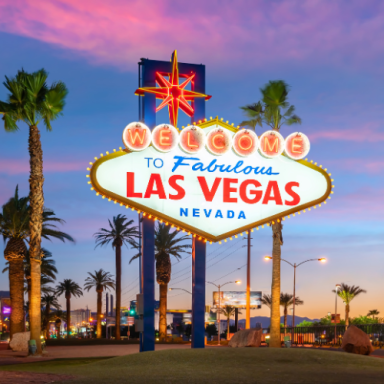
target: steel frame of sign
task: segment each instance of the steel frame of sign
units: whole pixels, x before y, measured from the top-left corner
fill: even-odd
[[[142,352],[154,350],[154,302],[155,298],[154,279],[154,267],[155,263],[154,250],[154,221],[144,217],[143,224],[142,269],[142,280],[144,315],[144,330],[140,342],[140,351]],[[204,348],[205,325],[204,321],[205,303],[206,243],[193,238],[192,277],[192,348]],[[172,71],[172,62],[142,59],[139,63],[139,87],[155,87],[156,71],[165,75]],[[147,94],[139,97],[139,120],[152,129],[156,126],[156,96],[152,94]],[[195,73],[196,75],[191,85],[191,90],[205,94],[205,65],[179,63],[179,73],[181,77]],[[191,124],[205,118],[205,99],[196,99],[192,104],[195,113],[191,118]]]

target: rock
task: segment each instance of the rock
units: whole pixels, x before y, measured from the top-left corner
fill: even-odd
[[[21,352],[28,352],[28,342],[30,339],[30,332],[22,332],[18,333],[15,333],[12,338],[12,339],[9,344],[10,348],[14,351]]]
[[[229,346],[234,348],[241,347],[260,347],[261,341],[262,330],[260,329],[250,329],[246,330],[242,330],[235,333],[231,339],[228,344]]]
[[[344,334],[341,348],[348,353],[352,353],[364,355],[368,355],[374,351],[372,346],[368,335],[363,331],[355,326],[350,325]]]

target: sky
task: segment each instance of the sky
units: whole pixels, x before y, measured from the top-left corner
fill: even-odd
[[[0,0],[0,76],[14,76],[19,69],[34,71],[44,67],[49,73],[49,82],[64,81],[69,90],[64,115],[53,123],[53,132],[48,132],[41,126],[45,180],[44,188],[45,204],[67,223],[61,228],[77,239],[75,244],[43,241],[43,246],[52,252],[59,271],[58,282],[69,277],[82,286],[88,273],[101,268],[115,274],[113,247],[95,248],[94,233],[120,212],[137,221],[137,214],[98,198],[90,192],[85,175],[88,164],[95,156],[121,146],[121,135],[125,125],[138,119],[138,100],[134,93],[137,87],[137,63],[142,57],[158,60],[169,60],[173,50],[177,49],[179,62],[206,64],[206,91],[213,97],[205,103],[207,116],[218,116],[238,125],[244,118],[239,107],[260,100],[260,88],[270,80],[285,80],[290,86],[289,99],[302,119],[301,129],[311,140],[310,158],[327,168],[334,178],[335,192],[327,205],[285,222],[282,257],[293,264],[312,258],[327,257],[327,263],[309,262],[297,268],[296,293],[305,303],[297,308],[296,315],[319,318],[334,310],[334,286],[341,282],[359,286],[367,291],[351,303],[351,316],[365,315],[370,309],[378,309],[384,317],[382,291],[384,230],[382,197],[384,192],[383,124],[384,36],[384,3],[380,1],[329,0],[247,1],[208,1],[178,2],[172,1],[76,0]],[[0,128],[0,204],[4,204],[12,195],[17,184],[22,195],[28,195],[28,127],[21,124],[18,133],[7,133]],[[207,280],[220,284],[239,279],[246,282],[246,241],[238,240],[224,245],[207,245]],[[270,293],[271,264],[263,260],[263,256],[271,254],[272,240],[270,227],[252,234],[251,289]],[[123,254],[122,305],[128,305],[138,291],[138,262],[128,263],[134,251],[125,247]],[[171,286],[190,290],[191,286],[191,257],[186,255],[181,262],[173,261]],[[191,298],[186,292],[169,292],[168,308],[190,308]],[[292,293],[293,268],[282,261],[281,292]],[[96,308],[96,292],[90,292],[72,302],[72,308]],[[0,277],[0,290],[8,290],[8,277],[4,273]],[[252,311],[251,316],[269,316],[269,308]],[[212,286],[207,284],[207,305],[212,301]],[[6,100],[6,89],[0,84],[0,100]],[[282,136],[291,134],[292,128],[282,128]],[[244,283],[239,287],[227,284],[228,289],[245,289]],[[167,117],[165,112],[156,118],[162,123]],[[183,116],[179,123],[188,122]],[[3,258],[0,264],[2,270],[5,263]],[[63,296],[59,301],[65,307]]]

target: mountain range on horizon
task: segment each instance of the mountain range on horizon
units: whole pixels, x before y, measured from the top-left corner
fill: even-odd
[[[262,328],[266,328],[270,326],[270,317],[264,316],[258,316],[254,317],[251,317],[251,328],[252,328],[256,327],[256,323],[261,323]],[[300,324],[303,320],[312,322],[319,321],[319,319],[311,319],[307,317],[295,316],[295,325]],[[238,324],[242,326],[240,327],[245,327],[245,319],[240,319]],[[287,320],[287,324],[290,325],[292,324],[292,317],[293,316],[289,315]],[[284,316],[281,316],[280,321],[282,323],[284,323]],[[231,319],[229,324],[234,325],[235,321]]]

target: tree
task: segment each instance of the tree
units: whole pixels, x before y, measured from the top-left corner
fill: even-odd
[[[377,316],[381,313],[376,309],[372,310],[369,310],[368,315],[367,313],[367,317],[372,316],[372,319],[375,319],[375,316]]]
[[[241,107],[240,107],[243,111],[245,115],[249,120],[242,121],[239,126],[244,126],[249,127],[255,130],[257,125],[262,126],[263,117],[263,107],[260,101],[259,102]]]
[[[43,294],[47,293],[53,290],[45,285],[52,283],[56,280],[56,275],[58,271],[55,265],[55,260],[52,259],[52,253],[45,248],[41,248],[42,253],[41,264],[41,290]],[[30,261],[29,252],[27,252],[24,264],[25,276],[27,282],[27,286],[28,300],[31,301],[31,284],[30,265]]]
[[[295,107],[288,102],[289,86],[281,79],[276,81],[271,81],[260,89],[262,96],[261,102],[254,104],[254,111],[248,106],[241,108],[252,118],[252,112],[254,116],[253,120],[257,120],[257,124],[261,125],[264,123],[269,126],[272,130],[279,131],[283,125],[301,124],[301,120],[298,116],[294,114]],[[283,244],[282,227],[281,219],[271,222],[272,228],[273,241],[272,256],[273,260],[272,275],[271,328],[270,347],[281,348],[280,323],[280,276],[281,254],[281,247]],[[253,122],[245,125],[252,126]]]
[[[60,337],[60,329],[62,321],[66,321],[67,319],[67,313],[61,310],[56,310],[58,311],[52,312],[50,318],[54,320],[55,320],[55,326],[58,340]],[[68,330],[68,325],[67,328]]]
[[[110,228],[108,229],[101,228],[99,232],[95,233],[94,236],[96,239],[96,247],[106,245],[112,242],[112,248],[115,249],[116,269],[116,340],[121,340],[121,332],[120,328],[121,318],[120,314],[121,310],[121,274],[122,270],[121,265],[121,248],[123,244],[127,246],[129,244],[135,247],[135,238],[139,237],[138,227],[132,225],[134,221],[126,219],[126,216],[120,214],[113,218],[112,222],[108,220]]]
[[[11,334],[24,331],[24,311],[23,307],[24,297],[23,295],[24,275],[28,283],[28,299],[31,303],[30,254],[26,246],[30,243],[30,231],[29,222],[30,212],[29,197],[19,197],[18,186],[16,186],[15,193],[13,197],[2,207],[2,212],[0,215],[0,233],[7,242],[7,245],[4,252],[4,256],[7,260],[6,265],[2,272],[8,271],[11,296],[11,325],[16,321],[13,327],[14,331],[11,330]],[[43,216],[43,223],[41,236],[46,239],[56,238],[64,242],[66,240],[74,242],[74,239],[69,235],[57,229],[56,223],[62,224],[66,221],[56,217],[54,211],[44,207]],[[42,247],[41,251],[42,257],[41,262],[41,266],[43,274],[42,281],[49,282],[47,278],[52,276],[56,269],[53,265],[54,261],[50,260],[46,263],[45,256],[49,258],[53,255]]]
[[[51,308],[55,308],[55,309],[59,310],[61,307],[57,300],[56,296],[52,294],[46,294],[42,297],[41,302],[43,307],[44,305],[44,312],[45,338],[48,339],[49,337],[49,322],[51,315]]]
[[[280,304],[284,309],[284,328],[288,327],[287,326],[287,323],[288,307],[292,305],[293,305],[293,295],[285,293],[281,293],[280,298]],[[295,300],[295,305],[302,305],[305,303],[298,297],[296,297]]]
[[[345,321],[347,328],[349,324],[349,320],[350,304],[351,302],[354,298],[362,293],[366,293],[366,290],[362,289],[358,286],[350,286],[346,284],[342,283],[341,284],[341,285],[337,292],[337,294],[343,301],[345,305]],[[335,293],[335,289],[331,292]]]
[[[24,272],[23,263],[28,250],[25,241],[28,236],[28,220],[29,210],[27,197],[19,198],[17,186],[14,195],[7,203],[2,206],[2,212],[0,215],[0,232],[7,244],[4,251],[4,256],[7,261],[8,266],[2,272],[8,271],[11,303],[10,328],[10,338],[12,339],[14,333],[24,332]]]
[[[168,284],[171,278],[171,263],[170,256],[173,256],[177,259],[182,259],[181,252],[190,253],[185,250],[192,247],[190,244],[179,244],[189,239],[188,235],[177,237],[179,232],[175,230],[171,233],[171,227],[167,226],[163,223],[158,223],[155,230],[155,246],[156,274],[157,282],[159,285],[160,296],[159,311],[159,336],[160,340],[165,340],[167,332],[166,312],[167,310],[167,304]],[[130,261],[138,258],[140,254],[136,254]],[[137,244],[135,244],[135,248],[138,248]]]
[[[102,292],[110,288],[115,289],[115,284],[111,274],[107,272],[102,269],[93,273],[88,272],[89,277],[86,278],[84,288],[88,293],[91,288],[95,287],[97,294],[97,338],[101,338],[102,336],[101,317],[102,313]]]
[[[30,235],[31,269],[31,284],[32,294],[30,306],[30,324],[31,338],[36,341],[38,355],[42,353],[40,341],[41,325],[40,265],[41,251],[41,234],[42,230],[44,201],[43,188],[44,179],[43,172],[43,155],[38,124],[43,121],[48,131],[52,131],[51,122],[61,115],[65,104],[65,99],[68,92],[64,82],[53,83],[49,88],[46,82],[49,73],[42,69],[32,73],[28,73],[23,70],[19,71],[14,78],[5,77],[4,85],[9,92],[7,102],[0,102],[0,113],[3,114],[4,127],[7,132],[13,132],[18,130],[17,122],[21,121],[27,124],[29,129],[30,181],[30,202],[31,210],[29,219]]]
[[[70,332],[70,310],[71,312],[70,302],[72,295],[75,297],[79,297],[83,295],[83,293],[81,287],[75,282],[70,279],[64,279],[64,281],[60,283],[56,286],[56,293],[59,297],[63,294],[65,295],[66,303],[66,307],[67,321],[66,319],[67,327],[67,338],[69,338]]]
[[[230,332],[230,317],[232,317],[235,313],[236,309],[235,306],[227,305],[226,305],[221,308],[219,308],[219,312],[224,315],[227,319],[227,338]],[[239,313],[241,314],[240,311]]]

